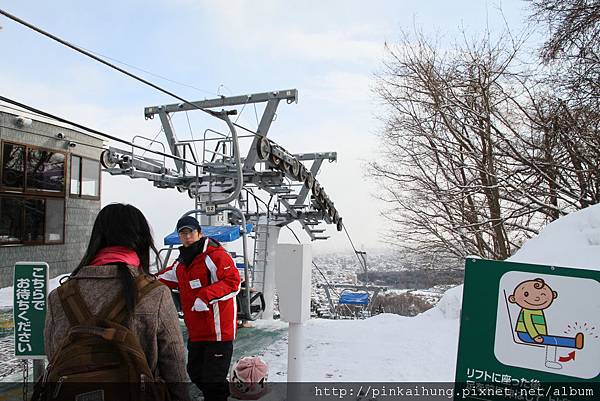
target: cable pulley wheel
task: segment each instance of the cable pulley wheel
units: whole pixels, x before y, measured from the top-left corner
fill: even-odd
[[[328,198],[326,194],[324,189],[321,188],[321,190],[317,198],[317,199],[321,206],[322,210],[326,212],[327,210],[327,200]]]
[[[263,137],[258,141],[257,146],[257,152],[259,160],[264,161],[268,159],[271,152],[271,144],[269,140],[265,137]]]
[[[329,211],[329,216],[332,222],[334,222],[336,221],[336,217],[338,213],[336,209],[332,206],[330,210]]]
[[[333,206],[332,201],[331,203],[330,199],[326,199],[326,211],[330,218],[331,220],[332,218],[333,212],[335,209]]]
[[[321,187],[319,183],[315,181],[312,187],[312,191],[313,195],[317,200],[319,199],[319,195],[321,192]]]
[[[289,175],[290,174],[293,178],[297,178],[300,170],[300,164],[296,159],[292,159],[291,163],[285,163],[285,168]]]
[[[300,166],[299,171],[296,177],[298,181],[302,182],[304,183],[308,174],[308,171],[303,164],[300,163]]]
[[[304,182],[305,187],[310,190],[313,188],[314,182],[314,178],[311,172],[307,172]]]
[[[100,162],[104,168],[108,168],[106,169],[112,168],[116,166],[116,162],[113,161],[110,155],[110,150],[106,149],[101,153],[100,158]]]
[[[269,157],[270,162],[276,167],[276,168],[281,169],[282,161],[279,157],[273,154],[272,153]]]

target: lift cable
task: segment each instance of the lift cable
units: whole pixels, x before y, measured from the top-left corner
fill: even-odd
[[[163,131],[164,133],[164,128],[161,124],[161,127],[150,143],[149,146],[150,147],[152,143],[154,143],[158,137]],[[143,157],[147,151],[148,150],[144,150],[140,157]]]
[[[197,164],[176,156],[155,150],[144,148],[143,146],[137,145],[131,142],[82,125],[46,112],[5,97],[0,94],[0,101],[12,104],[18,107],[47,118],[53,119],[62,123],[67,124],[80,129],[94,134],[103,137],[140,149],[145,150],[151,153],[187,163]],[[81,145],[92,146],[94,145],[83,144]],[[70,141],[76,143],[75,141]]]
[[[359,250],[358,252],[354,245],[354,244],[346,228],[345,224],[343,224],[343,228],[350,243],[353,249],[361,267],[365,273],[367,270],[367,268],[364,264],[363,266],[363,262],[361,259],[359,255]]]
[[[104,58],[131,68],[152,76],[181,86],[190,88],[202,93],[217,96],[219,95],[213,92],[199,88],[189,84],[180,82],[158,74],[152,72],[141,68],[131,64],[119,60],[103,54],[86,48],[82,46],[78,46],[82,49],[100,57]]]
[[[196,91],[211,95],[218,96],[215,92],[208,91],[205,89],[201,89],[196,87],[192,85],[177,81],[152,72],[136,66],[116,59],[95,51],[87,49],[83,46],[79,46],[80,48],[98,56],[115,62],[134,69],[157,78],[173,83],[177,85],[184,86],[188,88],[196,90]]]
[[[265,207],[266,211],[265,209],[267,219],[269,218],[270,214],[269,206],[265,201],[255,194],[254,193],[251,188],[249,188],[243,187],[242,189],[246,191],[248,195],[252,196],[254,198],[257,208],[257,212],[261,211],[258,205],[258,202],[262,203]]]
[[[214,117],[220,118],[219,113],[209,109],[202,108],[191,102],[155,84],[128,71],[109,62],[82,48],[62,39],[57,36],[46,31],[11,14],[0,8],[0,13],[6,17],[59,43],[90,58],[122,73],[129,77],[153,88],[178,100],[194,108],[202,111]],[[252,133],[258,135],[256,132],[235,123],[233,123],[234,126]]]
[[[331,285],[327,278],[318,266],[314,261],[312,261],[312,265],[314,266],[325,282],[326,286],[329,287],[331,291],[335,294],[335,296],[339,298],[341,296],[339,292]],[[296,233],[295,233],[291,227],[287,226],[286,226],[291,232],[299,244],[301,244],[302,243]],[[348,310],[348,311],[352,312],[348,305],[344,304],[344,305]]]
[[[193,132],[190,121],[189,116],[187,111],[185,111],[185,113],[190,134],[195,155],[198,159],[199,161],[200,156],[197,150],[196,146],[196,142],[194,137]]]
[[[332,291],[336,293],[336,296],[340,296],[337,292],[334,287],[332,287],[327,278],[321,270],[313,260],[312,263],[314,267],[315,267],[322,277],[326,284]],[[285,226],[288,228],[299,244],[303,244],[302,243],[297,235],[290,226]]]

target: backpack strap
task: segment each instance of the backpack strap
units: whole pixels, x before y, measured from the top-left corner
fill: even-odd
[[[94,317],[82,298],[78,284],[75,280],[68,280],[57,288],[58,295],[65,313],[71,326],[80,325]]]
[[[101,319],[104,319],[118,323],[123,322],[127,314],[126,302],[123,296],[118,295],[115,299],[104,307],[97,316]],[[141,274],[135,278],[135,285],[137,289],[137,296],[136,301],[139,302],[153,289],[163,284],[159,281]]]

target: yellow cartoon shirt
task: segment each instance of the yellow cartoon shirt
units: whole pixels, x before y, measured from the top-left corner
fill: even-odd
[[[544,314],[542,310],[538,310],[522,309],[519,315],[516,327],[516,332],[527,332],[533,339],[539,335],[547,335],[547,328]]]

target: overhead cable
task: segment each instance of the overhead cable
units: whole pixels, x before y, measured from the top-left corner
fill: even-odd
[[[38,27],[18,17],[13,15],[2,9],[0,9],[0,14],[26,27],[63,45],[92,59],[120,72],[131,78],[151,87],[176,99],[194,108],[202,111],[214,117],[221,118],[218,112],[200,107],[193,103],[181,97],[176,94],[130,72],[107,61],[89,51],[84,49]],[[236,123],[233,123],[234,126],[256,134],[256,132],[249,129]]]
[[[169,154],[155,150],[148,149],[144,147],[111,135],[85,126],[60,117],[54,115],[16,101],[0,95],[0,101],[12,104],[19,107],[47,118],[53,119],[62,123],[70,125],[93,134],[113,140],[117,142],[123,143],[136,148],[144,150],[151,153],[177,160],[187,163],[191,163],[199,167],[199,165],[188,160]]]

